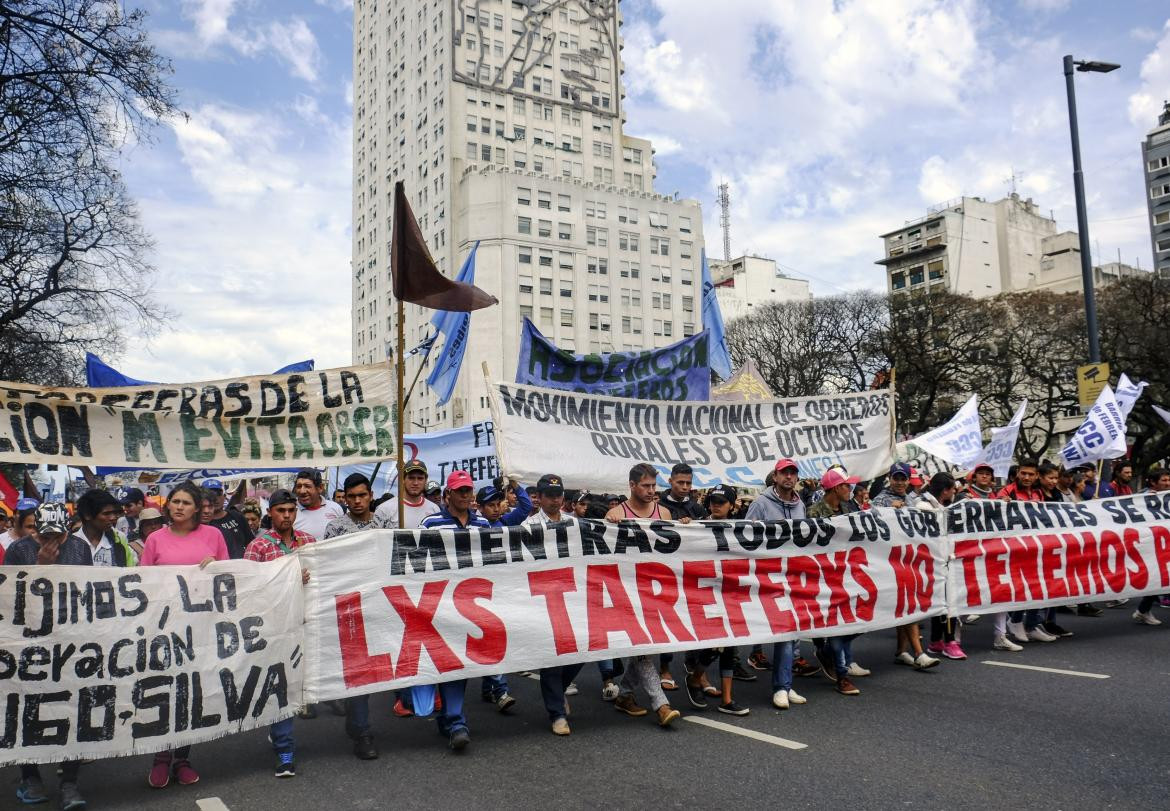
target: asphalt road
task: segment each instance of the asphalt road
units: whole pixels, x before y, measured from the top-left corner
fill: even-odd
[[[736,699],[752,708],[750,717],[691,711],[682,692],[668,694],[685,716],[672,730],[659,729],[650,718],[630,719],[600,700],[598,669],[588,664],[578,681],[582,693],[572,700],[572,737],[555,738],[548,729],[535,680],[509,677],[518,703],[507,717],[480,701],[477,683],[467,692],[472,744],[462,755],[449,752],[430,720],[393,718],[386,694],[370,702],[381,759],[365,762],[354,759],[340,719],[325,711],[316,720],[296,722],[298,777],[280,781],[272,776],[273,759],[262,729],[194,747],[192,760],[203,777],[195,786],[152,790],[146,785],[149,758],[122,758],[84,766],[80,782],[92,809],[303,809],[593,807],[654,808],[702,805],[856,809],[869,808],[1156,809],[1170,807],[1170,743],[1167,689],[1170,684],[1170,620],[1160,628],[1139,627],[1130,621],[1130,610],[1109,610],[1102,618],[1058,617],[1076,636],[1056,643],[1030,645],[1021,653],[992,652],[990,618],[964,630],[968,661],[943,663],[932,671],[918,672],[893,664],[894,631],[869,634],[854,642],[854,657],[874,674],[857,680],[862,696],[840,697],[822,676],[798,679],[796,687],[810,703],[782,712],[770,707],[770,678],[736,686]],[[0,807],[15,807],[16,768],[5,768]],[[1109,676],[1096,678],[988,664],[1002,662]],[[754,732],[807,746],[801,750],[746,735]],[[50,792],[57,786],[49,766],[43,769]],[[727,727],[710,727],[686,718],[708,719]]]

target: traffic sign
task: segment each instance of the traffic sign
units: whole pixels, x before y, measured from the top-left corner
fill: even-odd
[[[1079,403],[1083,410],[1090,408],[1096,401],[1104,387],[1108,384],[1110,375],[1110,368],[1108,363],[1095,363],[1081,366],[1077,368],[1076,374]]]

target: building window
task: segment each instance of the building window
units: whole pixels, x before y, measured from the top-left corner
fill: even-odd
[[[561,240],[568,241],[572,239],[572,228],[570,224],[566,223],[558,223],[558,238]]]
[[[538,236],[545,238],[551,237],[551,233],[552,225],[551,221],[543,220],[538,220]]]
[[[655,255],[666,256],[670,256],[670,242],[668,238],[655,237],[651,237],[650,242],[650,253]]]
[[[574,269],[574,259],[572,253],[564,252],[559,252],[559,267],[567,269]]]
[[[542,209],[547,209],[551,210],[551,192],[542,191],[538,191],[538,207]]]
[[[539,254],[539,264],[543,267],[552,267],[552,250],[540,249]]]
[[[566,298],[572,298],[573,294],[572,286],[572,282],[568,280],[561,280],[560,285],[560,296]]]
[[[1170,251],[1170,239],[1165,239],[1157,241],[1157,251],[1160,253]]]
[[[489,144],[481,145],[481,160],[485,162],[490,162],[492,159],[492,148]]]
[[[574,323],[574,314],[573,310],[561,310],[561,319],[560,323],[562,327],[573,327]]]
[[[517,229],[520,234],[531,234],[532,219],[528,217],[518,217],[517,223],[518,221]]]
[[[689,296],[681,296],[682,306],[683,312],[694,312],[694,302],[693,297]]]
[[[929,263],[927,267],[930,280],[938,280],[943,278],[943,264],[942,260],[937,260]]]
[[[530,206],[531,204],[531,189],[522,187],[517,187],[517,205]]]
[[[518,309],[521,318],[526,318],[532,321],[533,311],[533,307],[530,305],[520,305]]]
[[[534,290],[532,276],[522,275],[518,277],[519,285],[519,292],[531,294]]]
[[[571,212],[571,195],[558,194],[558,211],[563,212]]]
[[[549,307],[542,307],[540,310],[541,326],[544,328],[551,328],[553,325],[553,308]]]
[[[530,247],[524,246],[520,246],[518,249],[518,263],[523,264],[532,264],[532,251]]]
[[[1165,224],[1170,222],[1170,212],[1159,212],[1154,215],[1154,224],[1157,225]]]
[[[903,289],[906,285],[906,278],[904,272],[898,272],[891,274],[891,285],[893,289]]]
[[[468,142],[466,150],[467,158],[469,160],[476,160],[478,153],[478,148],[476,143],[472,142]]]
[[[540,293],[543,295],[552,295],[553,285],[553,280],[550,278],[542,278],[540,280]]]
[[[922,265],[915,268],[912,268],[909,276],[911,286],[922,284],[924,280],[923,269]]]
[[[691,233],[691,219],[688,217],[679,217],[679,231],[682,233]]]
[[[1170,167],[1170,156],[1163,156],[1163,157],[1152,160],[1148,162],[1148,167],[1149,171],[1155,171],[1169,167]]]
[[[692,337],[695,333],[695,328],[693,324],[689,323],[685,323],[683,326],[683,337]]]

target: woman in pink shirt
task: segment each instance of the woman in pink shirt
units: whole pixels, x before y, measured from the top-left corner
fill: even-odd
[[[189,481],[178,485],[168,496],[166,506],[171,524],[150,533],[139,561],[140,566],[161,565],[198,566],[202,568],[212,561],[230,559],[224,537],[218,528],[200,524],[202,494],[197,486]],[[162,788],[168,785],[172,774],[181,785],[188,785],[198,782],[199,776],[189,762],[190,746],[156,754],[147,780],[153,788]]]

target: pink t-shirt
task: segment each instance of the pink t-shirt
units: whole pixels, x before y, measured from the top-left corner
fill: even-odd
[[[201,524],[193,531],[184,536],[175,535],[169,527],[164,527],[152,533],[146,541],[144,550],[139,560],[139,565],[197,565],[209,556],[219,560],[228,560],[230,557],[223,534],[216,527]]]

